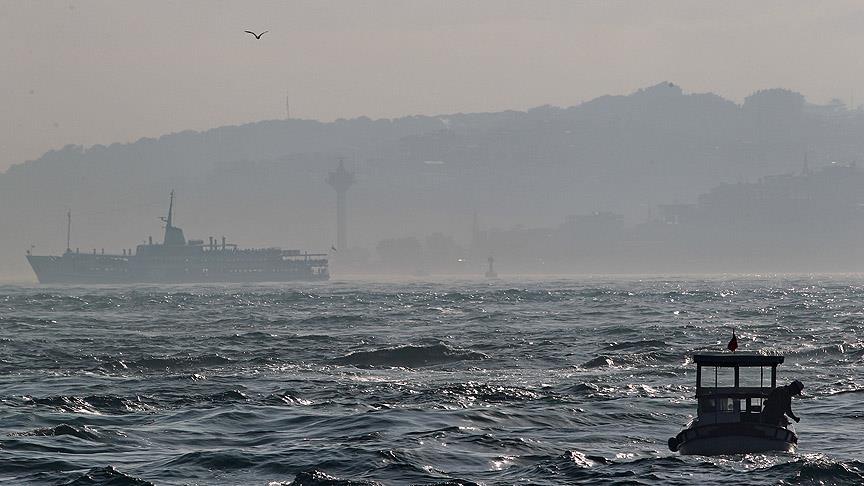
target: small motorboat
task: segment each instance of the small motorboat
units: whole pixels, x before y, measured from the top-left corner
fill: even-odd
[[[781,423],[767,423],[763,421],[761,413],[765,399],[777,384],[777,366],[785,361],[781,355],[768,355],[749,352],[707,352],[692,355],[696,366],[696,383],[697,415],[674,437],[668,439],[669,450],[685,455],[713,455],[755,453],[771,451],[794,452],[799,439],[792,425],[786,419]],[[770,387],[765,386],[765,369],[770,369]]]

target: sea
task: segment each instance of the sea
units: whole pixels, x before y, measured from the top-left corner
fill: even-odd
[[[268,285],[153,286],[0,286],[0,483],[19,485],[547,485],[570,484],[607,485],[860,485],[864,477],[864,276],[729,275],[705,277],[608,277],[465,279],[431,278],[400,281],[333,280],[329,282]],[[667,443],[695,413],[695,351],[724,350],[734,330],[741,350],[781,353],[787,358],[778,370],[780,385],[797,378],[805,384],[804,395],[793,400],[800,440],[797,452],[716,456],[681,456],[668,450]]]

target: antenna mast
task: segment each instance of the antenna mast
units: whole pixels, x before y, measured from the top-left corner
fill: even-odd
[[[165,221],[167,227],[171,227],[173,226],[172,221],[173,223],[173,206],[175,194],[174,190],[172,189],[170,196],[169,210],[167,218]]]
[[[67,209],[67,240],[66,238],[67,246],[66,251],[67,253],[71,253],[71,209]]]

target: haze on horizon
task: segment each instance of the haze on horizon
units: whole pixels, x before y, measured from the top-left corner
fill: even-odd
[[[864,66],[854,55],[863,41],[864,8],[852,3],[759,2],[716,5],[691,2],[376,2],[169,3],[67,2],[0,3],[0,62],[15,67],[4,79],[0,164],[0,280],[33,279],[24,253],[46,257],[69,251],[122,257],[160,241],[168,194],[176,189],[175,220],[192,242],[224,241],[246,248],[280,248],[329,254],[333,275],[482,275],[491,255],[502,274],[800,272],[864,271],[864,169],[864,109],[853,100]],[[341,159],[357,179],[347,192],[345,231],[336,235],[336,195],[327,180]],[[75,215],[67,244],[66,209]],[[269,32],[257,40],[243,31]],[[286,117],[286,92],[292,108]]]
[[[864,81],[864,61],[856,54],[864,41],[864,5],[854,1],[816,2],[801,1],[727,2],[412,1],[378,0],[363,2],[308,1],[274,2],[127,2],[70,0],[53,2],[0,2],[0,64],[6,66],[0,98],[0,171],[62,146],[123,143],[174,132],[285,117],[285,95],[290,94],[292,117],[325,120],[363,116],[386,118],[406,115],[521,110],[540,105],[570,106],[606,94],[624,94],[670,79],[691,92],[713,92],[738,102],[758,89],[780,87],[803,93],[810,101],[822,103],[837,97],[850,104]],[[259,41],[242,32],[246,29],[271,31]]]

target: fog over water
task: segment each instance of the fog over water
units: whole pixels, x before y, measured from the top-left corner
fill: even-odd
[[[568,108],[547,106],[521,111],[321,122],[295,119],[265,121],[198,132],[186,131],[131,143],[85,147],[72,144],[0,174],[0,213],[9,231],[0,234],[4,249],[0,264],[6,278],[29,278],[22,252],[32,246],[33,254],[61,254],[66,248],[67,210],[73,211],[70,246],[77,251],[119,254],[153,237],[161,242],[163,228],[157,218],[166,214],[170,190],[177,190],[174,221],[190,239],[227,238],[243,247],[274,246],[331,252],[333,275],[370,274],[482,274],[491,255],[504,273],[538,274],[748,272],[852,272],[862,270],[860,242],[864,229],[864,173],[856,164],[864,146],[864,111],[836,102],[816,105],[797,92],[777,88],[757,91],[738,104],[711,93],[692,93],[666,80],[623,96],[605,96]],[[345,242],[336,241],[336,193],[327,178],[341,162],[351,177],[345,196]]]
[[[553,2],[307,2],[243,4],[192,2],[147,5],[73,1],[0,5],[0,63],[15,67],[0,98],[5,107],[0,138],[0,279],[33,279],[22,253],[59,254],[66,249],[66,211],[73,211],[72,249],[118,253],[162,233],[157,217],[165,214],[169,191],[177,190],[177,222],[190,238],[226,237],[244,247],[275,246],[323,251],[336,246],[335,193],[325,180],[341,159],[356,179],[346,194],[346,248],[332,258],[334,272],[344,274],[482,274],[489,256],[495,256],[502,271],[512,273],[857,272],[862,200],[861,175],[855,165],[862,152],[864,116],[854,98],[864,70],[851,49],[860,44],[862,7],[851,1],[819,6],[806,2],[734,2],[721,5]],[[258,40],[242,31],[269,31]]]

